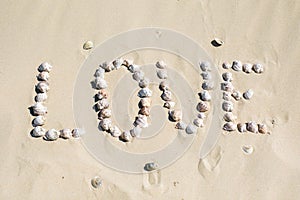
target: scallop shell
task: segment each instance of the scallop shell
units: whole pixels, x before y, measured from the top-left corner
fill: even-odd
[[[167,70],[157,70],[157,77],[160,79],[167,79],[168,77]]]
[[[107,118],[106,118],[102,120],[101,120],[99,124],[100,128],[104,131],[107,131],[111,128],[112,124],[111,119]]]
[[[197,118],[193,120],[193,124],[198,127],[204,127],[204,123],[203,119]]]
[[[120,137],[122,133],[120,129],[116,126],[111,126],[109,130],[110,134],[114,137]]]
[[[80,136],[84,134],[84,130],[83,129],[75,128],[72,130],[72,136],[73,138],[77,138],[82,137]]]
[[[157,61],[156,63],[156,67],[160,69],[163,69],[167,67],[165,66],[167,66],[165,62],[161,60],[162,61]]]
[[[138,82],[144,79],[144,72],[140,71],[135,71],[137,72],[134,72],[132,76],[134,80],[138,81]]]
[[[202,112],[198,114],[197,117],[201,119],[205,119],[206,117],[205,113]]]
[[[253,146],[249,145],[245,145],[241,147],[243,148],[242,149],[244,153],[248,155],[252,154],[254,150]]]
[[[197,129],[198,127],[192,124],[188,124],[190,125],[187,125],[186,129],[185,129],[187,134],[193,134],[197,132]]]
[[[45,129],[40,126],[36,126],[32,131],[31,135],[34,137],[40,137],[45,135],[46,131]]]
[[[91,41],[86,41],[83,45],[83,49],[85,50],[89,50],[93,48],[94,46],[93,42]]]
[[[243,93],[243,97],[248,100],[251,98],[252,98],[253,94],[254,94],[253,90],[250,89],[248,90],[247,91]]]
[[[170,109],[174,107],[175,106],[175,102],[169,101],[168,101],[164,103],[163,107],[168,108],[166,109]]]
[[[99,90],[99,91],[95,96],[95,101],[98,101],[103,99],[107,99],[108,95],[106,90],[104,89],[103,89]]]
[[[258,133],[258,126],[255,122],[251,121],[247,123],[246,124],[246,129],[250,132],[254,133]]]
[[[105,70],[103,68],[99,67],[100,68],[96,69],[94,76],[94,77],[98,77],[104,79]]]
[[[98,177],[96,177],[98,176],[94,177],[91,181],[92,186],[95,188],[99,188],[102,184],[102,180]]]
[[[103,98],[104,99],[99,100],[96,105],[97,109],[100,110],[105,109],[109,107],[109,103],[108,100]]]
[[[257,74],[263,73],[264,70],[262,64],[254,64],[252,68],[255,73],[259,73]]]
[[[106,71],[104,72],[109,72],[113,70],[114,68],[112,64],[110,63],[105,62],[103,63],[98,66]]]
[[[238,91],[233,91],[233,92],[231,96],[237,101],[241,99],[242,98],[242,94]]]
[[[238,123],[237,126],[238,131],[242,133],[247,131],[246,124],[244,123]]]
[[[147,116],[139,114],[136,118],[134,124],[134,125],[139,126],[142,128],[145,128],[149,126],[147,118]]]
[[[211,96],[208,91],[205,90],[199,93],[199,95],[201,100],[204,101],[210,101],[211,100]]]
[[[222,103],[222,107],[224,111],[228,112],[232,112],[233,110],[233,103],[229,101],[225,101]]]
[[[41,116],[38,116],[34,118],[32,123],[34,127],[39,126],[41,126],[45,124],[45,117]]]
[[[39,73],[40,72],[45,72],[43,71],[47,72],[50,72],[52,69],[52,67],[49,63],[45,62],[41,64],[40,65],[38,68]]]
[[[95,89],[99,89],[98,90],[107,88],[107,86],[108,86],[106,81],[102,78],[100,77],[96,77],[95,82],[94,80],[94,85]]]
[[[223,97],[222,98],[227,101],[230,101],[231,99],[231,93],[229,92],[224,91],[223,93]]]
[[[115,69],[118,70],[122,65],[124,61],[124,59],[122,58],[117,58],[119,59],[115,59],[112,63]]]
[[[129,59],[123,59],[123,61],[122,65],[126,66],[127,68],[133,64],[133,60]]]
[[[222,65],[223,68],[225,69],[229,69],[231,66],[232,65],[228,62],[224,62]]]
[[[167,90],[164,90],[163,95],[162,93],[161,98],[165,101],[171,101],[172,99],[172,95],[171,91]]]
[[[162,81],[161,83],[160,81],[159,88],[159,89],[163,91],[168,89],[169,87],[168,83],[166,81]]]
[[[150,109],[147,107],[142,107],[139,111],[138,115],[139,114],[144,115],[146,116],[149,116],[150,114]]]
[[[200,67],[202,71],[206,72],[207,71],[211,71],[211,65],[208,61],[204,61],[200,63]]]
[[[139,103],[139,106],[142,107],[150,107],[151,105],[151,99],[149,98],[142,98]]]
[[[248,63],[244,63],[242,67],[243,72],[247,73],[251,73],[252,69],[252,64]]]
[[[221,83],[221,89],[224,91],[231,92],[235,89],[234,88],[231,82],[225,82]]]
[[[228,72],[226,72],[222,74],[222,76],[223,80],[227,82],[231,82],[233,80],[232,75],[232,73]]]
[[[37,93],[43,93],[47,92],[50,88],[48,82],[42,81],[40,82],[36,85],[36,89]]]
[[[102,109],[98,114],[98,119],[101,120],[106,118],[110,118],[112,115],[112,113],[110,109]]]
[[[35,101],[38,102],[42,102],[46,101],[48,96],[47,95],[46,93],[38,93],[35,97]]]
[[[158,165],[158,164],[154,162],[152,162],[145,164],[144,170],[145,169],[147,171],[152,171],[157,170],[159,166]]]
[[[139,81],[139,87],[142,88],[148,87],[150,82],[148,78],[145,78]]]
[[[58,139],[60,135],[59,131],[58,131],[54,129],[51,129],[47,131],[44,137],[44,139],[49,141],[53,141]]]
[[[185,130],[187,126],[186,123],[185,123],[181,121],[179,121],[175,126],[175,128],[181,130]]]
[[[151,97],[152,95],[152,91],[148,88],[142,88],[138,93],[138,95],[140,98]]]
[[[31,107],[32,111],[32,113],[34,116],[43,115],[47,114],[47,107],[45,107],[42,103],[38,102]]]
[[[128,69],[131,73],[133,73],[139,71],[140,71],[140,66],[133,64],[129,66]]]
[[[210,107],[208,103],[200,101],[197,106],[197,110],[200,112],[204,112],[208,111]]]
[[[203,82],[202,85],[202,89],[207,90],[212,90],[214,88],[214,84],[211,82]]]
[[[119,136],[121,137],[119,137],[121,141],[128,142],[132,140],[132,137],[129,131],[125,131]]]
[[[268,133],[268,130],[266,125],[264,124],[258,124],[258,132],[262,134],[264,134]]]
[[[237,71],[241,71],[242,69],[242,63],[243,62],[239,61],[235,60],[237,61],[233,61],[232,68],[233,70]]]
[[[72,131],[71,130],[66,128],[67,129],[64,129],[60,130],[60,137],[64,139],[68,139],[72,137]]]
[[[49,72],[43,71],[44,72],[40,72],[37,77],[38,80],[41,81],[48,81],[49,77],[50,77]]]
[[[228,122],[223,125],[223,130],[228,131],[232,131],[236,130],[236,124],[235,124],[232,122]]]
[[[140,137],[141,136],[142,128],[141,128],[138,126],[134,127],[134,128],[130,130],[130,133],[132,137]]]
[[[224,114],[223,119],[227,122],[234,122],[237,118],[233,113],[229,112],[228,114],[228,112]]]
[[[212,78],[210,73],[206,72],[202,72],[201,75],[204,81],[205,80],[211,80]]]
[[[179,110],[170,110],[169,112],[169,116],[171,120],[177,122],[181,120],[182,120],[182,112]]]

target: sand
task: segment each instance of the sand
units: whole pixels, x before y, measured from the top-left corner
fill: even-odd
[[[300,4],[296,1],[207,1],[100,1],[65,1],[29,1],[1,1],[0,34],[1,45],[0,64],[1,111],[0,170],[0,199],[148,199],[296,199],[300,199],[300,167],[299,126],[300,112],[298,108],[300,94],[297,88],[299,83],[300,46],[298,38],[299,32]],[[204,140],[206,131],[200,131],[191,148],[174,164],[162,170],[149,174],[134,175],[115,171],[101,164],[88,153],[81,142],[74,140],[48,142],[29,136],[32,118],[27,109],[33,102],[36,69],[41,62],[47,61],[54,66],[50,81],[51,89],[47,103],[49,111],[46,128],[54,127],[60,129],[75,126],[72,104],[73,90],[77,75],[84,61],[90,52],[82,49],[83,42],[90,40],[98,45],[112,36],[121,32],[141,27],[161,27],[178,31],[192,38],[204,48],[218,67],[219,72],[225,71],[220,67],[222,62],[236,59],[246,62],[261,62],[267,70],[260,76],[249,76],[239,73],[233,73],[235,83],[242,91],[250,87],[256,92],[251,102],[238,103],[235,111],[241,121],[253,120],[265,122],[271,128],[271,135],[237,134],[221,134],[217,144],[211,153],[203,159],[199,159],[200,147]],[[91,188],[90,179],[99,175],[103,180],[103,185],[98,189]],[[215,36],[224,40],[224,46],[217,48],[213,47],[210,43]],[[255,147],[253,154],[247,156],[242,152],[241,147],[249,144]],[[172,60],[176,64],[181,65],[181,60]],[[143,52],[136,52],[137,57],[142,56]]]

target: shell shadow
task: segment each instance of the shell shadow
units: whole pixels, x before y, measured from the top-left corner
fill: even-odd
[[[214,47],[218,47],[223,46],[216,41],[217,40],[212,40],[211,43]]]

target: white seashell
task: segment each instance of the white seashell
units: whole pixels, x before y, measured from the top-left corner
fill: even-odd
[[[207,71],[211,71],[211,65],[208,61],[204,61],[200,63],[200,67],[202,71],[206,72]]]
[[[111,128],[112,124],[111,119],[107,118],[106,118],[102,120],[101,120],[99,124],[100,128],[104,131],[107,131]]]
[[[139,106],[142,107],[150,107],[151,105],[151,99],[149,98],[142,98],[139,103]]]
[[[109,130],[110,134],[114,137],[120,137],[122,133],[120,129],[116,126],[111,126]]]
[[[246,129],[250,132],[254,133],[258,133],[258,126],[255,122],[249,121],[251,122],[246,123]]]
[[[198,127],[204,127],[204,124],[203,119],[197,118],[193,120],[193,124]]]
[[[140,71],[135,71],[137,72],[134,72],[132,76],[134,80],[138,81],[138,82],[144,79],[144,72]]]
[[[139,114],[144,115],[146,116],[149,116],[150,114],[150,109],[147,107],[142,107],[139,111],[138,115]]]
[[[132,140],[132,137],[129,131],[125,131],[119,136],[121,137],[119,137],[121,141],[128,142]]]
[[[72,130],[72,137],[74,138],[78,138],[82,136],[80,135],[83,135],[85,133],[83,129],[75,128]]]
[[[40,126],[36,126],[32,131],[32,136],[35,137],[40,137],[45,135],[46,131],[45,129]]]
[[[64,139],[68,139],[72,137],[72,131],[69,129],[64,129],[60,130],[60,137]]]
[[[169,113],[169,116],[171,120],[177,122],[181,120],[182,120],[182,112],[179,110],[171,110],[167,113]]]
[[[234,88],[231,82],[225,82],[221,83],[221,89],[224,91],[231,92],[235,89]]]
[[[104,99],[99,100],[96,105],[97,109],[100,110],[104,109],[109,107],[109,103],[108,100],[103,98]]]
[[[132,137],[140,137],[141,136],[142,128],[141,128],[138,126],[134,127],[134,128],[130,130],[130,133]]]
[[[48,82],[42,81],[40,82],[36,85],[36,89],[37,93],[43,93],[47,92],[50,88]]]
[[[156,67],[160,69],[163,69],[167,67],[165,66],[167,66],[165,62],[161,60],[162,61],[157,61],[156,63]]]
[[[222,107],[224,111],[228,112],[232,112],[233,110],[233,103],[230,101],[225,101],[222,103]]]
[[[223,130],[228,131],[232,131],[236,130],[236,124],[235,124],[232,122],[228,122],[223,125]]]
[[[224,81],[231,82],[233,80],[232,75],[232,73],[228,72],[226,72],[222,74],[222,77]]]
[[[124,59],[122,58],[117,58],[119,59],[115,59],[112,63],[115,69],[118,70],[122,65],[124,61]]]
[[[233,61],[232,68],[233,70],[237,71],[241,71],[242,69],[242,63],[243,62],[239,61],[235,60],[237,61]]]
[[[52,67],[49,63],[45,62],[41,64],[40,65],[38,68],[39,73],[40,72],[45,72],[43,71],[47,72],[50,72],[52,69]]]
[[[94,76],[94,77],[98,77],[104,79],[105,69],[101,68],[103,67],[98,67],[100,68],[96,69]]]
[[[163,91],[168,89],[169,87],[168,83],[166,81],[162,81],[161,83],[160,81],[159,89]]]
[[[95,188],[99,188],[102,184],[102,180],[98,177],[96,177],[98,176],[94,177],[91,181],[92,186]]]
[[[140,71],[140,66],[133,64],[129,66],[128,69],[131,73],[133,73],[139,71]]]
[[[43,115],[47,114],[47,107],[45,107],[42,103],[38,102],[31,107],[32,111],[32,114],[36,116],[41,115]]]
[[[238,123],[237,126],[238,131],[242,133],[247,131],[246,124],[244,123]]]
[[[34,118],[32,123],[34,127],[39,126],[41,126],[45,124],[45,117],[41,116],[38,116]]]
[[[169,101],[168,101],[164,103],[163,107],[168,108],[166,109],[170,109],[174,107],[175,106],[175,102]]]
[[[240,100],[242,98],[242,94],[238,91],[234,90],[236,91],[233,91],[232,96],[236,101]]]
[[[106,90],[104,89],[103,89],[99,90],[99,91],[95,96],[95,100],[98,101],[103,99],[107,99],[108,95]]]
[[[198,114],[197,117],[201,119],[205,119],[206,117],[205,113],[202,112]]]
[[[151,97],[152,95],[152,91],[148,88],[142,88],[138,93],[138,95],[140,98]]]
[[[210,107],[208,103],[200,101],[197,106],[197,110],[200,112],[204,112],[208,111]]]
[[[83,49],[85,50],[89,50],[93,48],[94,46],[93,42],[91,41],[86,41],[83,45]]]
[[[258,124],[258,132],[262,134],[264,134],[268,133],[268,130],[266,125],[264,124]]]
[[[254,72],[259,74],[263,72],[264,70],[262,64],[254,64],[252,68]]]
[[[199,95],[201,100],[204,101],[210,101],[211,100],[211,96],[208,91],[205,90],[199,93]]]
[[[53,141],[58,139],[60,135],[59,131],[58,131],[54,129],[51,129],[47,131],[44,137],[44,139],[49,141]]]
[[[168,77],[167,70],[157,70],[157,75],[159,79],[167,79]]]
[[[223,94],[223,99],[227,101],[230,101],[231,99],[231,93],[229,92],[224,91]]]
[[[112,115],[111,110],[109,109],[102,109],[98,114],[98,119],[101,120],[106,118],[110,118]]]
[[[149,162],[151,163],[147,163],[144,168],[146,171],[153,171],[158,169],[159,168],[158,164],[154,162]]]
[[[185,129],[187,134],[193,134],[197,132],[197,129],[198,127],[192,124],[188,124],[190,125],[187,125],[186,129]]]
[[[106,71],[104,72],[109,72],[114,69],[113,65],[110,63],[105,62],[101,64],[98,66]]]
[[[184,122],[180,121],[175,125],[175,128],[181,130],[185,130],[187,126]]]
[[[150,82],[148,78],[145,78],[139,81],[139,86],[140,88],[144,88],[149,86],[149,82]]]
[[[212,90],[214,86],[215,85],[211,82],[203,82],[202,87],[202,89],[207,90]]]
[[[233,114],[234,113],[228,112],[224,114],[223,119],[227,122],[233,122],[238,118]]]
[[[172,99],[172,95],[171,91],[167,90],[164,90],[163,95],[162,93],[161,98],[165,101],[171,101]]]
[[[94,80],[94,85],[95,89],[99,89],[98,90],[107,88],[107,86],[108,86],[106,81],[102,78],[100,77],[96,77],[95,82]]]
[[[139,114],[136,118],[134,124],[134,125],[139,126],[142,128],[145,128],[149,126],[148,122],[147,121],[147,116]]]
[[[243,72],[247,73],[251,73],[252,69],[252,64],[248,63],[244,63],[242,67]]]
[[[43,71],[44,72],[40,72],[37,77],[38,80],[41,81],[48,81],[49,77],[50,77],[49,72]]]
[[[232,65],[228,62],[224,62],[222,65],[223,68],[225,69],[229,69],[231,66]]]
[[[201,75],[204,81],[205,80],[211,80],[212,78],[210,73],[206,72],[202,72]]]
[[[252,98],[253,94],[254,94],[253,90],[250,89],[248,90],[247,91],[243,93],[243,97],[248,100],[251,98]]]
[[[249,155],[253,153],[254,149],[251,145],[246,145],[242,146],[242,149],[245,154]]]
[[[46,93],[38,93],[35,97],[35,101],[38,102],[42,102],[46,101],[48,96],[47,95]]]

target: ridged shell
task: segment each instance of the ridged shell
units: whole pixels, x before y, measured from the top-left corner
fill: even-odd
[[[223,98],[222,96],[223,100],[230,101],[231,99],[231,93],[229,92],[224,91],[223,94]]]
[[[121,137],[119,137],[121,141],[126,142],[128,142],[132,140],[132,137],[129,131],[125,131],[119,136]]]
[[[31,107],[32,109],[32,113],[34,116],[43,115],[47,114],[47,107],[46,107],[41,103],[39,102],[35,104]]]
[[[105,109],[109,107],[109,103],[108,100],[103,98],[104,99],[99,100],[96,105],[97,109],[100,110]]]
[[[255,122],[251,121],[247,123],[246,124],[246,129],[250,132],[254,133],[258,133],[258,126]]]
[[[203,119],[197,118],[193,120],[193,124],[198,127],[204,127],[204,123]]]
[[[252,154],[254,150],[253,146],[249,145],[245,145],[241,147],[243,148],[242,149],[244,153],[248,155]]]
[[[50,77],[49,72],[43,71],[45,72],[40,72],[37,77],[38,80],[41,81],[48,81],[49,77]]]
[[[187,126],[187,124],[181,121],[179,121],[175,126],[175,128],[181,130],[185,130]]]
[[[134,72],[132,76],[134,80],[138,81],[138,82],[144,79],[144,72],[142,71],[137,71],[135,72]]]
[[[45,135],[46,131],[45,129],[40,126],[37,126],[32,130],[31,135],[34,137],[40,137]]]
[[[137,137],[137,138],[141,136],[142,130],[143,129],[138,126],[137,126],[135,127],[134,128],[130,130],[130,133],[132,137]]]
[[[171,101],[172,99],[172,95],[171,91],[167,90],[164,90],[163,95],[162,93],[161,98],[165,101]]]
[[[143,89],[139,90],[138,95],[140,98],[151,97],[152,95],[152,91],[148,88],[141,88]]]
[[[144,79],[139,81],[139,87],[142,88],[148,87],[150,82],[148,78],[144,78]]]
[[[229,101],[225,101],[222,103],[222,107],[224,111],[228,112],[232,112],[233,110],[233,103]]]
[[[227,82],[231,82],[233,80],[232,73],[228,72],[226,72],[222,74],[222,76],[223,80]]]
[[[156,63],[156,67],[160,69],[163,69],[167,67],[165,66],[167,66],[165,62],[161,60],[162,61],[157,61]]]
[[[117,58],[119,59],[115,59],[112,63],[115,69],[118,70],[122,65],[124,61],[124,59],[122,58]]]
[[[38,102],[42,102],[46,101],[48,96],[47,95],[46,93],[38,93],[35,97],[35,101]]]
[[[139,71],[140,71],[140,66],[133,64],[129,66],[128,69],[131,73],[133,73]]]
[[[214,88],[214,84],[211,82],[203,82],[202,85],[202,89],[205,90],[212,90]]]
[[[168,81],[162,81],[161,83],[160,81],[159,88],[159,89],[163,91],[168,89],[169,87],[168,83],[166,82]]]
[[[89,50],[93,48],[94,46],[93,42],[91,41],[86,41],[83,45],[83,49],[85,50]]]
[[[268,130],[266,125],[264,124],[258,124],[258,132],[262,134],[264,134],[268,133]]]
[[[242,69],[242,63],[243,62],[239,61],[235,60],[237,61],[233,61],[232,68],[233,70],[237,71],[241,71]]]
[[[139,114],[136,118],[134,124],[134,125],[139,126],[142,128],[145,128],[149,126],[147,118],[147,116]]]
[[[225,69],[229,69],[231,66],[232,65],[228,62],[224,62],[222,65],[223,68]]]
[[[34,127],[39,126],[41,126],[45,124],[45,117],[41,116],[38,116],[34,118],[32,123]]]
[[[204,112],[208,111],[210,107],[208,103],[200,101],[197,106],[197,110],[200,112]]]
[[[44,139],[49,141],[53,141],[58,139],[60,135],[59,131],[58,131],[54,129],[51,129],[47,131],[44,137]]]
[[[107,88],[107,86],[108,86],[106,81],[102,78],[100,77],[96,77],[95,82],[94,80],[94,85],[95,89],[99,89],[98,90]]]
[[[139,114],[144,115],[146,116],[149,116],[150,114],[150,109],[147,107],[142,107],[139,111],[138,115]]]
[[[259,73],[257,74],[263,73],[264,70],[262,64],[254,64],[252,68],[255,73]]]
[[[206,117],[205,113],[202,112],[198,114],[197,117],[201,119],[205,119]]]
[[[206,72],[202,72],[201,75],[204,81],[205,80],[211,80],[212,78],[210,73]]]
[[[110,134],[114,137],[120,137],[122,133],[120,129],[116,126],[111,126],[109,130]]]
[[[248,63],[244,63],[242,67],[243,72],[247,73],[251,73],[252,69],[252,64]]]
[[[142,107],[150,107],[151,105],[151,99],[149,98],[142,98],[139,103],[139,106]]]
[[[223,125],[223,130],[228,131],[232,131],[236,130],[236,124],[235,124],[232,122],[228,122]]]
[[[79,138],[82,137],[80,136],[84,134],[84,130],[83,129],[75,128],[72,130],[72,137],[75,138]]]
[[[234,88],[231,82],[225,82],[221,83],[221,89],[224,91],[231,92],[235,89]]]
[[[97,77],[104,79],[105,74],[105,70],[101,67],[97,68],[99,69],[96,69],[94,76]]]
[[[98,119],[101,120],[106,118],[110,118],[112,115],[112,113],[110,109],[102,109],[98,114]]]
[[[99,124],[100,128],[104,131],[107,131],[111,128],[112,124],[111,119],[107,118],[106,118],[102,120],[101,120]]]
[[[243,97],[248,100],[251,98],[252,98],[253,94],[254,94],[253,90],[250,89],[248,90],[247,91],[243,93]]]
[[[170,110],[169,112],[169,116],[171,120],[177,122],[181,120],[182,120],[182,112],[179,110]]]
[[[158,169],[159,167],[157,163],[153,162],[149,163],[147,163],[144,168],[146,171],[153,171]]]
[[[224,114],[223,119],[227,122],[233,122],[238,118],[233,114],[234,113],[228,112]]]
[[[60,137],[64,139],[68,139],[72,137],[72,133],[71,129],[65,128],[67,129],[64,129],[60,130]]]
[[[205,90],[199,93],[199,95],[201,100],[204,101],[210,101],[211,100],[211,96],[208,91]]]
[[[238,91],[237,90],[233,91],[233,92],[231,96],[237,101],[241,99],[242,98],[242,94]]]
[[[100,101],[98,100],[107,99],[108,98],[108,94],[106,90],[105,89],[101,89],[95,96],[95,101]]]
[[[170,109],[174,107],[175,106],[175,102],[169,101],[168,101],[164,103],[163,107],[168,108],[166,109]]]
[[[189,134],[193,134],[197,132],[197,129],[198,127],[192,124],[188,124],[186,128],[186,133]]]
[[[160,79],[167,79],[168,77],[167,70],[163,69],[164,70],[157,70],[157,77]]]
[[[38,68],[39,73],[40,72],[45,72],[43,71],[50,72],[52,69],[52,67],[49,63],[45,62],[41,64],[40,65]]]
[[[206,72],[207,71],[211,71],[211,65],[208,61],[204,61],[199,64],[202,71]]]
[[[91,181],[92,186],[95,188],[99,188],[102,184],[102,179],[101,181],[100,177],[96,177],[98,176],[94,177]]]
[[[106,71],[104,72],[109,72],[113,70],[114,68],[112,64],[110,63],[105,62],[103,63],[98,66]]]
[[[238,123],[237,126],[238,131],[242,133],[247,131],[247,128],[245,127],[247,127],[245,123]]]
[[[36,85],[36,89],[37,93],[45,93],[45,92],[49,91],[50,88],[48,82],[42,81],[40,82]]]

